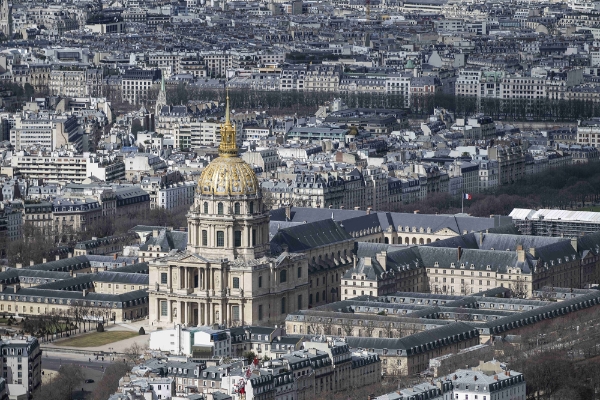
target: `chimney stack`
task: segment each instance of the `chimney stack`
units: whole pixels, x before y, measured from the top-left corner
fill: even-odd
[[[18,270],[19,269],[23,268],[23,267],[22,263],[16,263],[15,266]]]
[[[45,258],[44,257],[42,261],[44,264],[47,263],[47,259]]]
[[[60,255],[56,255],[55,258],[56,261],[60,260]]]
[[[117,260],[118,256],[118,255],[116,252],[114,255],[114,260]]]
[[[498,378],[498,375],[494,375],[493,379],[494,377],[494,381],[495,379],[497,382]]]
[[[525,262],[525,252],[522,245],[520,244],[518,245],[517,246],[517,251],[516,249],[517,254],[517,258],[518,262]]]
[[[577,252],[578,250],[578,239],[576,237],[572,237],[574,238],[571,238],[571,244],[575,251]]]
[[[536,254],[536,249],[533,247],[532,246],[529,250],[529,252],[532,256],[533,257],[535,258]]]
[[[366,214],[369,215],[370,215],[370,214],[372,210],[371,206],[370,208],[369,206],[366,211]]]
[[[286,220],[289,221],[291,220],[291,207],[288,203],[285,207],[285,212]]]
[[[364,265],[366,266],[370,266],[372,265],[371,261],[371,257],[367,257],[369,256],[365,257],[364,258]]]
[[[387,253],[386,251],[382,251],[382,252],[376,254],[376,259],[381,266],[385,271],[387,271],[386,262],[387,257]]]
[[[72,258],[73,256],[73,255],[70,251],[68,254],[68,258]]]
[[[33,266],[35,264],[33,260],[30,260],[30,266]]]
[[[356,268],[357,262],[357,257],[354,253],[353,255],[353,267]]]

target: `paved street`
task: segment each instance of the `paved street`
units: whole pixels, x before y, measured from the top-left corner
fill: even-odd
[[[105,361],[98,360],[97,362],[94,357],[90,363],[89,357],[75,354],[57,353],[52,352],[50,353],[45,352],[42,362],[42,367],[44,371],[58,371],[61,365],[72,364],[79,366],[83,370],[84,379],[93,379],[94,383],[82,383],[82,388],[85,391],[77,390],[73,395],[73,399],[85,399],[89,397],[102,378],[103,374],[105,368],[113,362],[109,360],[109,357],[105,357]]]

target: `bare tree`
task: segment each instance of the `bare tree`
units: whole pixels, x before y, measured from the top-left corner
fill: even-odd
[[[353,320],[349,318],[344,318],[342,322],[342,329],[346,337],[351,336],[355,336],[353,335],[354,325]]]

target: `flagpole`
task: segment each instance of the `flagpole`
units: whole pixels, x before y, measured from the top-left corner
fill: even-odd
[[[464,214],[464,191],[461,196],[461,213]]]

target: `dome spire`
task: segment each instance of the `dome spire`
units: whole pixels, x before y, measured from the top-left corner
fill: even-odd
[[[229,91],[227,87],[226,92],[226,98],[225,121],[220,128],[221,137],[221,141],[219,147],[219,155],[222,157],[238,157],[238,149],[236,141],[236,132],[235,125],[231,124],[230,116]]]

